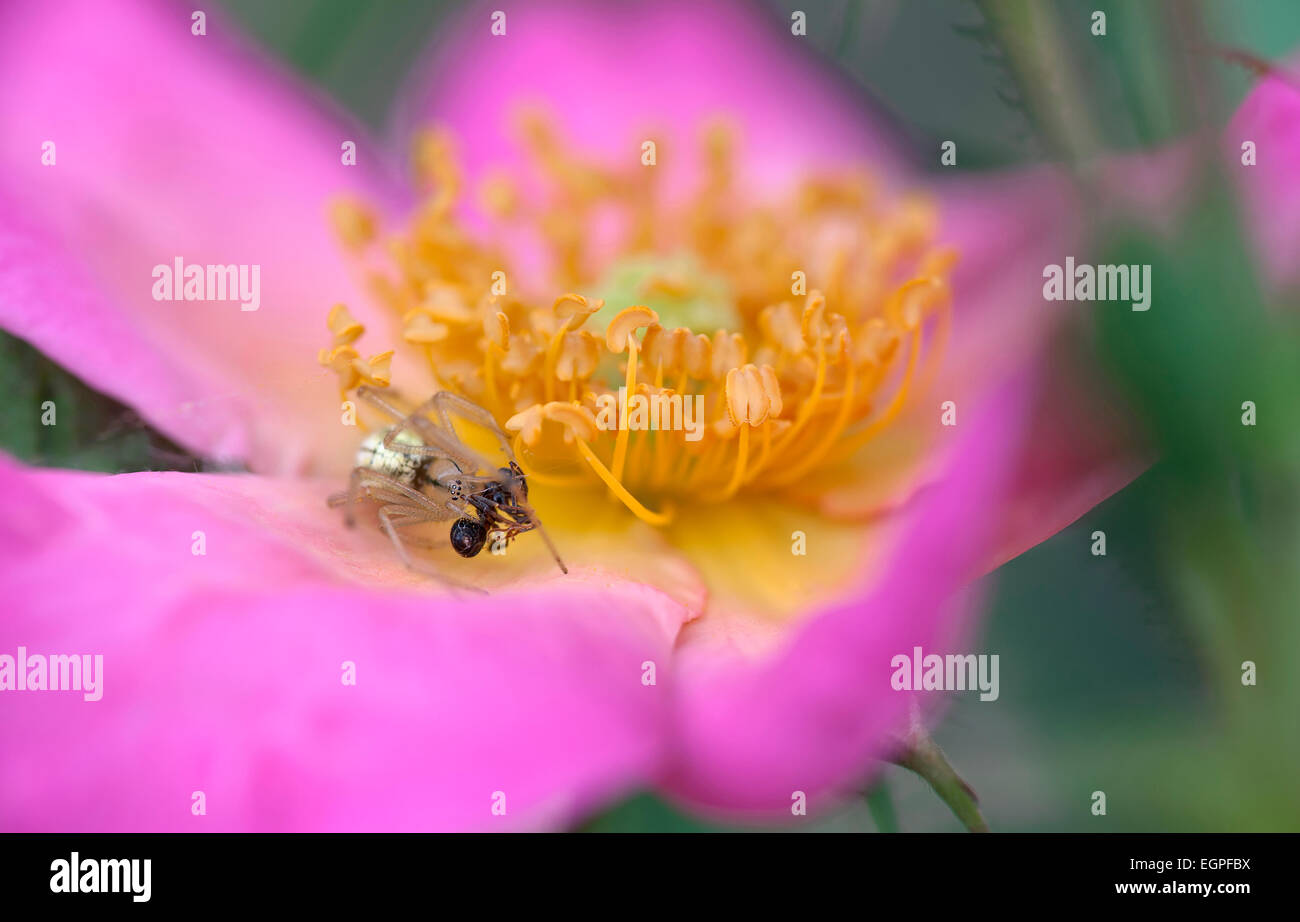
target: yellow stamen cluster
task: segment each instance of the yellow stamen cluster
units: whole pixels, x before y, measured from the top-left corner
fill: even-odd
[[[345,305],[337,304],[331,310],[327,318],[327,324],[333,336],[333,344],[331,348],[319,350],[318,363],[335,371],[339,378],[341,394],[345,396],[347,392],[362,384],[386,388],[390,383],[390,365],[394,353],[390,350],[363,359],[351,344],[363,334],[365,328],[352,317]]]
[[[499,174],[484,181],[481,199],[495,219],[491,232],[476,236],[459,217],[463,180],[448,136],[432,132],[417,143],[416,167],[427,196],[403,231],[385,235],[363,205],[343,202],[333,211],[341,238],[358,256],[371,291],[399,317],[408,350],[428,364],[438,386],[461,393],[490,410],[508,432],[531,479],[554,488],[603,485],[634,514],[651,524],[666,524],[678,504],[722,501],[745,491],[775,492],[845,459],[896,419],[923,376],[919,366],[940,352],[948,327],[949,276],[956,254],[934,246],[935,216],[927,201],[909,197],[885,205],[864,176],[815,176],[786,201],[757,204],[736,188],[730,134],[716,126],[706,136],[703,185],[685,206],[672,206],[659,193],[655,166],[612,171],[572,158],[547,121],[531,115],[524,132],[545,191],[530,198]],[[387,384],[390,351],[363,361],[352,346],[363,331],[341,305],[327,319],[335,344],[319,360],[339,373],[344,392],[362,383]],[[492,240],[530,232],[548,256],[548,278],[516,277]],[[689,319],[704,303],[707,318],[730,317],[726,328],[696,329],[669,319]],[[665,410],[657,430],[638,425],[637,404]],[[649,265],[630,283],[608,283],[612,271],[625,264]],[[703,419],[690,418],[698,394]]]

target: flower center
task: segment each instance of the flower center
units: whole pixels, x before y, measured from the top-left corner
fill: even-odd
[[[859,448],[888,429],[932,369],[947,336],[953,251],[934,246],[934,208],[921,196],[882,201],[867,175],[813,174],[785,199],[762,201],[735,178],[730,133],[715,126],[705,136],[701,185],[680,205],[660,188],[659,168],[636,161],[622,170],[587,163],[569,153],[547,120],[531,114],[524,119],[529,177],[488,176],[480,191],[489,226],[476,234],[462,216],[463,177],[447,135],[431,131],[416,143],[416,169],[426,195],[405,228],[381,233],[375,216],[362,203],[336,202],[333,216],[340,236],[355,254],[374,295],[401,318],[403,349],[427,364],[439,387],[458,392],[488,409],[505,428],[530,480],[553,489],[602,487],[640,519],[665,526],[683,504],[718,503],[745,493],[776,494],[815,480],[820,471],[848,462]],[[335,343],[319,359],[338,373],[343,394],[362,383],[388,386],[391,351],[363,359],[352,345],[364,331],[341,304],[327,318]]]

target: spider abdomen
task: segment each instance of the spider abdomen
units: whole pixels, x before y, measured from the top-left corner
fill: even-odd
[[[356,465],[377,471],[409,485],[415,486],[420,479],[422,461],[418,456],[384,446],[383,442],[392,428],[370,433],[361,441],[356,457]],[[418,435],[409,429],[405,429],[397,435],[394,441],[410,445],[423,445]]]

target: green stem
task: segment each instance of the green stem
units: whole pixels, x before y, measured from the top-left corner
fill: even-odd
[[[892,797],[886,782],[882,779],[876,785],[866,792],[866,803],[871,816],[879,832],[884,833],[898,833],[900,829]]]
[[[919,730],[914,730],[909,736],[907,748],[890,760],[912,771],[926,781],[970,832],[988,832],[989,828],[978,808],[978,800],[974,791],[955,771],[940,748],[929,737]]]

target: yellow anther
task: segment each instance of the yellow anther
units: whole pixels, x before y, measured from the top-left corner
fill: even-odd
[[[723,380],[730,370],[743,364],[747,357],[747,347],[743,336],[739,333],[729,333],[724,330],[717,330],[714,335],[711,346],[711,375],[714,380]]]
[[[535,404],[510,417],[504,425],[507,430],[519,433],[524,443],[529,446],[535,446],[540,440],[542,433],[542,427],[545,417],[542,404]]]
[[[606,332],[606,346],[612,353],[622,353],[627,346],[628,338],[635,330],[658,322],[658,314],[647,307],[638,305],[625,308],[609,323]]]
[[[354,250],[362,250],[375,240],[377,223],[374,213],[364,205],[351,199],[338,199],[330,204],[330,218],[336,233],[346,246]]]
[[[510,324],[507,316],[504,312],[498,311],[483,318],[483,331],[487,342],[503,351],[508,351],[510,344]]]
[[[647,329],[642,344],[642,349],[649,367],[654,368],[661,367],[670,372],[675,372],[687,366],[687,350],[694,337],[688,328],[679,327],[669,331],[654,323]]]
[[[783,409],[783,405],[780,384],[773,368],[769,365],[763,364],[759,369],[761,386],[768,402],[768,413],[770,418],[779,417]]]
[[[422,309],[418,309],[408,312],[403,319],[403,338],[406,342],[418,345],[429,345],[441,342],[447,339],[450,334],[450,327],[446,324],[433,320],[427,312]]]
[[[584,330],[565,333],[556,359],[555,372],[557,378],[562,381],[582,380],[590,377],[596,369],[599,361],[600,342],[593,334]]]
[[[346,391],[351,390],[360,380],[360,376],[356,370],[353,363],[359,359],[359,354],[349,345],[344,345],[328,349],[321,349],[318,354],[318,362],[336,373],[339,379],[340,390]]]
[[[705,378],[710,372],[713,353],[713,344],[707,335],[701,333],[687,339],[683,346],[683,364],[685,372],[696,378]]]
[[[334,335],[335,345],[345,345],[353,342],[364,333],[364,326],[355,320],[345,305],[339,303],[332,308],[327,317],[327,326]]]
[[[545,418],[561,424],[571,436],[587,442],[595,438],[599,431],[594,415],[584,406],[557,401],[544,404],[542,411]]]
[[[726,405],[728,416],[733,426],[740,426],[744,423],[754,427],[760,425],[767,419],[770,409],[770,399],[768,395],[768,385],[758,367],[753,364],[747,364],[739,368],[733,368],[727,373],[725,385]]]
[[[466,302],[460,290],[456,286],[430,281],[425,287],[425,296],[419,308],[436,320],[454,323],[464,323],[477,319],[477,315]]]
[[[760,330],[766,338],[774,343],[781,349],[790,354],[796,354],[802,351],[805,346],[800,318],[793,305],[787,301],[764,308],[760,313],[758,322]]]
[[[543,352],[538,346],[533,335],[527,331],[511,334],[509,351],[501,357],[500,366],[506,372],[517,377],[524,377],[534,373]]]
[[[813,290],[808,294],[801,318],[801,334],[806,344],[811,346],[824,340],[828,333],[825,314],[826,299],[820,291]]]
[[[589,316],[599,311],[604,305],[604,299],[589,299],[584,296],[573,293],[568,293],[556,299],[552,307],[555,318],[559,323],[557,329],[576,330],[584,324]]]
[[[353,361],[353,367],[356,368],[366,382],[378,387],[388,387],[391,382],[391,374],[390,367],[394,352],[390,350],[372,356],[365,361],[364,366],[361,365],[359,359]]]

